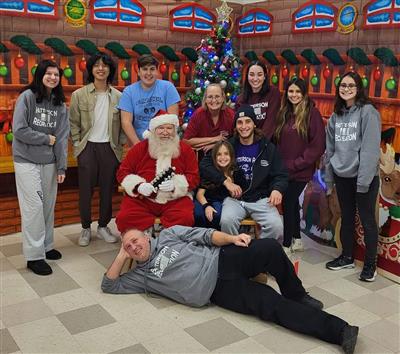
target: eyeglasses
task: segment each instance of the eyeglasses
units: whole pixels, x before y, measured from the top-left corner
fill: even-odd
[[[356,84],[351,84],[341,83],[339,87],[344,90],[347,89],[350,91],[354,90],[357,86]]]
[[[219,95],[215,95],[217,96],[206,96],[206,100],[209,101],[214,101],[212,100],[218,101],[223,97]]]

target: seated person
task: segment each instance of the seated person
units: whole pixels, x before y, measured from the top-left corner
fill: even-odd
[[[220,229],[220,223],[222,204],[225,198],[229,196],[229,193],[225,186],[217,186],[211,182],[207,181],[206,179],[202,179],[200,183],[200,187],[197,192],[195,203],[195,225],[201,227],[212,227],[216,229]],[[223,173],[226,178],[244,188],[245,184],[244,174],[241,169],[237,168],[235,161],[235,156],[232,145],[226,141],[219,141],[214,146],[211,153],[213,164],[215,168]]]
[[[193,114],[184,133],[183,138],[192,148],[206,152],[212,149],[216,142],[227,139],[233,132],[233,120],[234,112],[231,108],[227,107],[225,101],[226,99],[224,91],[220,85],[216,83],[208,86],[204,93],[202,104]]]
[[[178,118],[175,114],[162,113],[151,120],[147,139],[132,147],[123,161],[117,173],[117,179],[126,192],[121,204],[120,210],[116,218],[116,223],[119,231],[123,232],[128,229],[133,228],[145,230],[153,226],[155,217],[159,217],[163,226],[167,227],[178,224],[192,226],[194,222],[192,197],[190,193],[197,185],[199,181],[197,161],[194,151],[185,142],[180,142],[177,134]],[[154,179],[160,176],[171,167],[175,169],[172,177],[155,186]]]
[[[213,182],[218,186],[225,186],[231,195],[223,201],[220,225],[222,231],[232,234],[238,234],[241,221],[249,216],[261,226],[261,238],[271,237],[280,238],[283,234],[283,224],[276,206],[282,202],[282,193],[286,190],[288,183],[288,174],[274,144],[264,137],[261,131],[255,126],[256,116],[252,107],[244,104],[235,114],[235,134],[229,141],[234,147],[236,163],[242,170],[245,176],[248,187],[244,190],[234,182],[230,181],[224,174],[213,166],[212,158],[209,154],[204,157],[200,163],[200,169],[201,177]]]
[[[101,287],[104,292],[118,294],[143,293],[149,292],[162,295],[183,304],[198,307],[206,305],[210,302],[227,309],[240,313],[254,315],[265,321],[271,321],[289,329],[318,338],[327,342],[340,345],[345,353],[354,353],[359,327],[349,325],[344,320],[321,310],[324,304],[307,294],[290,261],[277,241],[273,239],[251,240],[251,236],[244,234],[234,236],[212,229],[175,226],[162,230],[158,238],[151,238],[138,230],[128,230],[122,237],[122,244],[119,252],[104,276]],[[262,284],[249,280],[261,272],[267,272],[275,277],[282,295],[266,284]],[[137,266],[124,274],[120,275],[122,267],[129,258],[137,261]]]

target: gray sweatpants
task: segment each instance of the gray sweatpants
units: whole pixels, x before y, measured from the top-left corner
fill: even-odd
[[[283,234],[283,222],[276,207],[271,205],[266,198],[261,199],[256,202],[245,202],[230,197],[226,197],[223,203],[221,218],[220,223],[221,231],[231,234],[236,235],[239,233],[240,223],[245,218],[250,216],[254,220],[261,226],[261,233],[260,238],[269,238],[280,239]]]
[[[20,163],[14,162],[15,174],[18,198],[21,216],[21,221],[23,241],[23,253],[27,261],[45,259],[45,252],[54,248],[53,242],[54,234],[54,213],[57,191],[57,173],[55,164],[46,164]]]

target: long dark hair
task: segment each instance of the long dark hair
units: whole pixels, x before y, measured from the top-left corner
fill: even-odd
[[[99,52],[94,54],[89,58],[87,62],[86,68],[88,75],[88,79],[86,80],[90,83],[94,82],[94,77],[92,71],[93,71],[93,67],[98,60],[100,60],[105,64],[109,66],[109,74],[107,78],[107,83],[110,84],[113,82],[116,70],[116,64],[108,54],[101,52]]]
[[[285,88],[285,92],[282,98],[281,103],[281,107],[279,111],[277,116],[276,129],[274,135],[275,141],[279,143],[280,136],[285,125],[289,119],[292,114],[295,116],[295,126],[298,133],[304,140],[308,140],[308,132],[310,117],[310,113],[313,106],[308,94],[307,86],[306,82],[302,79],[298,78],[292,78],[287,84]],[[300,90],[303,97],[302,101],[294,107],[292,103],[288,100],[288,90],[291,85],[297,86]]]
[[[41,103],[44,98],[50,99],[47,92],[47,89],[43,83],[43,78],[46,72],[48,67],[53,67],[58,69],[60,79],[58,85],[52,89],[51,95],[52,99],[52,103],[57,106],[61,105],[65,102],[65,98],[62,86],[62,79],[63,71],[56,62],[51,60],[45,59],[39,62],[34,75],[32,82],[23,88],[21,92],[25,91],[29,89],[36,95],[36,102]]]
[[[339,92],[341,83],[344,78],[348,76],[352,78],[355,82],[357,90],[357,93],[355,99],[355,106],[361,107],[367,104],[372,104],[367,95],[365,90],[363,86],[362,79],[359,74],[353,71],[349,71],[342,75],[340,79],[336,88],[336,92],[334,108],[334,112],[339,115],[343,114],[346,108],[346,101],[341,98]]]
[[[250,98],[253,93],[253,92],[248,80],[248,75],[251,67],[254,66],[258,66],[262,68],[264,73],[265,79],[261,89],[259,93],[257,93],[261,96],[265,96],[268,92],[270,88],[269,81],[268,72],[266,67],[265,64],[257,60],[258,61],[254,61],[250,62],[247,68],[245,76],[245,80],[243,90],[242,103],[248,103]]]
[[[227,141],[218,141],[214,146],[211,153],[212,160],[214,165],[216,169],[220,170],[223,173],[231,178],[233,178],[233,173],[236,168],[235,153],[232,145]],[[222,170],[220,166],[218,166],[217,160],[216,162],[218,152],[222,146],[226,147],[230,156],[231,160],[227,167],[223,168]]]

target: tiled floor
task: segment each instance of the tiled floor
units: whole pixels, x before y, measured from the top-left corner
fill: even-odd
[[[241,315],[213,306],[197,309],[187,307],[157,296],[149,297],[142,295],[110,295],[101,293],[100,284],[104,271],[114,258],[119,246],[94,239],[87,248],[77,246],[80,225],[72,225],[56,229],[56,246],[63,254],[62,260],[51,262],[54,273],[47,277],[36,276],[25,268],[19,234],[0,237],[0,306],[0,353],[201,353],[205,352],[228,353],[340,353],[338,347],[287,330],[252,317]],[[312,295],[323,301],[328,312],[340,316],[349,322],[360,326],[360,335],[356,349],[356,353],[400,353],[399,322],[400,286],[380,276],[372,284],[360,282],[357,277],[359,269],[334,272],[324,269],[324,263],[331,257],[313,248],[312,240],[307,242],[307,251],[298,254],[300,258],[300,276],[304,285]],[[271,280],[270,285],[277,286]]]

